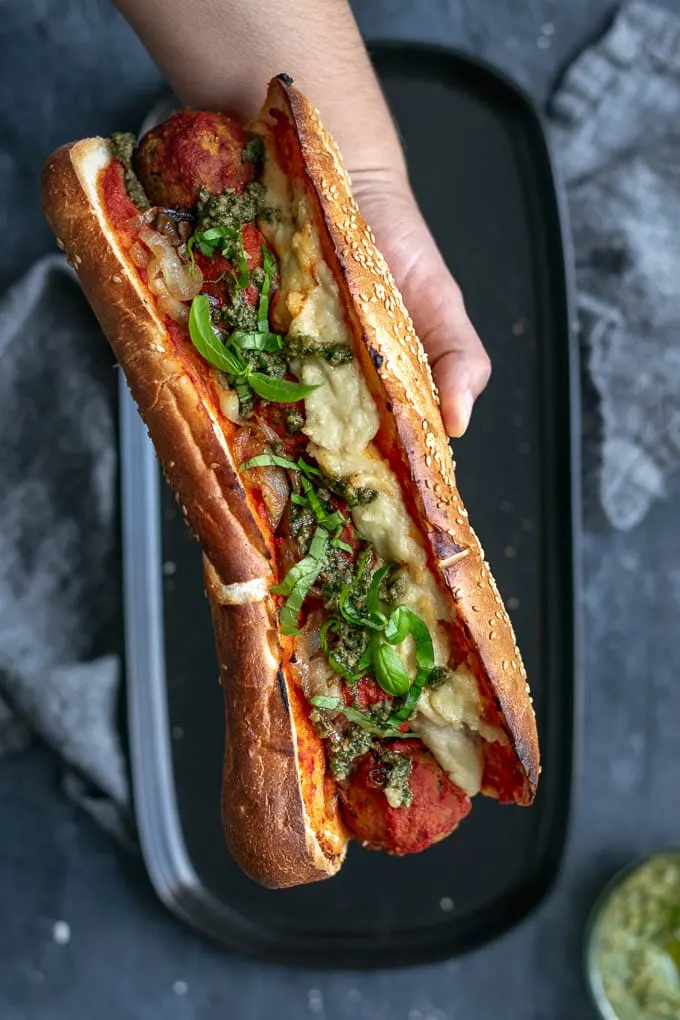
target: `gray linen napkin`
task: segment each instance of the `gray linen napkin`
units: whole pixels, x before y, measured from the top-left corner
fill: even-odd
[[[128,801],[126,772],[116,722],[120,662],[95,648],[103,629],[115,614],[116,585],[115,540],[117,506],[114,398],[116,377],[112,358],[73,274],[61,255],[40,260],[20,283],[6,295],[0,306],[0,627],[0,750],[17,749],[34,733],[56,749],[72,771],[67,790],[92,809],[103,824],[120,830],[121,819],[111,805],[124,808]]]
[[[566,75],[553,103],[554,124],[553,137],[567,190],[574,241],[580,327],[589,372],[600,399],[602,434],[599,473],[599,492],[603,510],[615,528],[630,529],[641,521],[654,501],[665,494],[668,479],[680,462],[680,20],[668,11],[638,2],[624,6],[605,37],[578,59]]]
[[[56,256],[42,260],[0,303],[0,605],[0,753],[18,747],[34,733],[57,749],[68,768],[67,790],[97,816],[101,823],[121,834],[127,819],[128,787],[117,723],[119,661],[101,650],[101,630],[115,613],[117,592],[115,390],[111,356],[64,260]],[[602,507],[614,526],[627,529],[642,520],[680,458],[680,197],[680,20],[658,9],[635,3],[623,8],[607,35],[574,63],[554,101],[553,135],[568,190],[575,243],[580,323],[590,374],[600,398],[602,423],[601,466],[598,478]]]

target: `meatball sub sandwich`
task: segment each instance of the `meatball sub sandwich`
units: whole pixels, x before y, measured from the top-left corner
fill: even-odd
[[[338,150],[313,108],[284,74],[271,81],[260,120],[246,128],[225,114],[183,110],[149,132],[138,145],[131,135],[87,139],[58,149],[46,162],[42,184],[45,215],[72,264],[126,377],[170,484],[202,549],[226,709],[222,810],[226,839],[239,866],[265,886],[284,887],[326,878],[341,868],[349,839],[398,856],[421,851],[454,831],[480,792],[506,803],[531,804],[540,771],[536,724],[522,661],[507,614],[461,499],[428,362],[385,262],[358,210]]]

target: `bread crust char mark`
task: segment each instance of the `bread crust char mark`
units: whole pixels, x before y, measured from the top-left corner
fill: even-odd
[[[332,876],[342,864],[348,839],[333,801],[323,813],[317,808],[324,792],[311,791],[308,811],[299,774],[294,711],[282,696],[280,660],[272,598],[266,594],[272,570],[266,541],[248,505],[245,492],[220,427],[217,411],[193,382],[184,362],[173,352],[167,330],[124,257],[114,233],[104,219],[97,193],[97,177],[111,159],[107,141],[96,137],[62,147],[49,158],[42,175],[42,199],[46,218],[79,277],[84,291],[125,375],[169,482],[206,556],[206,584],[211,606],[227,716],[223,809],[225,834],[236,862],[261,884],[271,887],[292,886]],[[320,739],[312,751],[323,766],[324,752]],[[272,658],[269,640],[278,647],[279,660]],[[312,827],[315,822],[325,827],[318,839]]]
[[[287,78],[280,76],[271,82],[265,110],[281,110],[293,126],[302,154],[304,165],[337,259],[336,278],[361,340],[359,351],[366,377],[377,376],[387,405],[391,407],[404,458],[403,471],[411,479],[422,522],[438,561],[450,564],[439,569],[455,603],[457,617],[471,641],[507,723],[508,732],[527,779],[521,803],[532,802],[541,768],[537,729],[526,673],[511,623],[476,534],[471,527],[456,485],[453,464],[429,364],[386,262],[375,246],[374,235],[364,222],[351,192],[351,184],[336,145],[321,123],[319,114]]]

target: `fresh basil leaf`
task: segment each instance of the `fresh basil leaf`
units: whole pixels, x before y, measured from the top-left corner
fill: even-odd
[[[189,332],[191,340],[201,356],[207,361],[219,369],[231,375],[237,375],[242,374],[244,367],[238,356],[228,350],[220,340],[213,327],[210,316],[210,303],[206,295],[200,294],[193,299],[189,315]]]
[[[327,696],[315,696],[310,699],[311,703],[317,707],[327,710],[338,710],[345,707],[339,698]]]
[[[406,668],[399,658],[395,650],[389,644],[381,643],[377,648],[374,657],[374,666],[376,679],[383,690],[394,697],[402,696],[408,693],[411,683],[411,679]]]
[[[387,618],[380,612],[369,613],[365,614],[359,613],[354,609],[349,601],[354,585],[350,583],[343,588],[338,599],[338,606],[341,614],[346,621],[356,626],[368,628],[372,630],[379,631],[383,630],[387,622]]]
[[[306,385],[275,378],[256,372],[251,372],[248,377],[251,387],[259,396],[268,401],[284,403],[294,403],[320,387],[316,385]]]
[[[239,247],[237,255],[238,265],[238,274],[235,281],[236,290],[239,291],[246,289],[250,282],[250,277],[247,262],[247,257],[244,246],[241,231],[238,234],[238,241]],[[222,254],[225,254],[224,248]]]
[[[274,257],[264,243],[262,246],[264,277],[262,285],[258,310],[258,331],[266,333],[269,329],[269,298],[272,281],[276,268],[276,263]]]
[[[384,632],[384,637],[387,642],[392,645],[397,645],[402,643],[412,632],[412,622],[410,616],[410,612],[405,606],[398,606],[391,614],[387,622]]]
[[[199,242],[205,243],[217,248],[218,242],[227,237],[234,239],[238,236],[239,232],[235,229],[221,226],[218,226],[209,228],[204,231],[198,232],[194,235]]]
[[[322,696],[315,696],[310,699],[314,707],[336,712],[345,716],[350,721],[377,736],[402,739],[412,738],[414,733],[403,733],[397,728],[390,725],[382,726],[377,723],[366,713],[354,708],[347,706],[338,698]]]
[[[240,465],[239,472],[253,468],[275,466],[290,470],[299,471],[297,464],[285,458],[272,454],[261,454],[249,459]]]
[[[280,336],[274,333],[251,333],[238,331],[234,331],[229,338],[229,343],[234,343],[243,350],[253,350],[269,352],[274,352],[279,351],[282,347],[282,340]]]
[[[393,569],[394,563],[388,563],[376,571],[372,579],[367,598],[367,609],[371,612],[376,612],[380,611],[379,598],[380,587],[384,577]]]
[[[320,561],[322,561],[326,553],[329,537],[328,533],[324,528],[318,527],[315,532],[310,547],[309,556]]]
[[[301,482],[303,488],[309,505],[316,517],[318,523],[322,524],[331,533],[339,531],[346,522],[345,517],[338,511],[327,511],[311,482],[303,475]]]
[[[249,386],[245,375],[239,375],[234,377],[234,385],[239,401],[240,407],[247,406],[245,407],[252,406],[252,392]]]
[[[335,548],[351,554],[353,551],[352,546],[342,541],[338,538],[332,538],[331,545]]]
[[[416,654],[417,674],[407,694],[405,702],[391,717],[393,722],[405,721],[411,714],[423,688],[434,667],[434,649],[431,635],[426,625],[420,616],[404,606],[398,606],[391,615],[384,633],[385,640],[393,644],[399,643],[406,637],[400,637],[406,628],[413,638]]]
[[[319,468],[307,463],[301,456],[297,462],[299,470],[304,474],[310,477],[321,477],[322,473]]]
[[[312,539],[309,554],[291,568],[281,583],[271,589],[276,594],[286,595],[287,599],[280,612],[280,622],[282,633],[289,635],[298,635],[297,620],[305,598],[321,571],[330,535],[323,528],[318,527]]]

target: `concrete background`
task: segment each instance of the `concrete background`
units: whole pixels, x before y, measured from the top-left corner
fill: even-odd
[[[0,779],[0,1020],[219,1020],[300,1020],[307,1015],[336,1020],[572,1020],[592,1018],[581,976],[580,957],[584,919],[595,891],[611,870],[634,854],[677,839],[677,792],[665,779],[676,751],[670,718],[678,719],[672,686],[680,671],[680,647],[675,634],[680,607],[680,534],[676,494],[656,507],[636,532],[625,535],[590,526],[585,534],[583,603],[586,617],[584,726],[578,804],[570,847],[559,887],[534,917],[500,941],[460,961],[381,974],[323,974],[269,966],[229,956],[200,941],[171,918],[153,896],[140,861],[125,855],[58,791],[58,769],[49,752],[36,748],[1,763]],[[5,197],[0,212],[0,288],[19,276],[31,261],[52,246],[37,204],[36,178],[42,158],[57,144],[70,138],[137,125],[160,85],[159,76],[119,17],[105,0],[25,0],[19,5],[0,0],[2,52],[0,67],[0,193]],[[357,0],[354,6],[367,39],[401,38],[455,45],[502,67],[544,103],[565,65],[606,23],[614,6],[606,0]],[[67,921],[69,933],[54,922]]]

